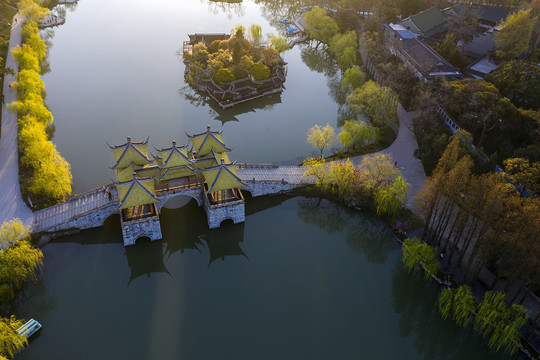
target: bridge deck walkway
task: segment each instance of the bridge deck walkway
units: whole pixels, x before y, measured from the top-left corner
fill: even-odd
[[[299,166],[287,166],[265,165],[237,164],[237,171],[239,176],[243,181],[248,182],[255,180],[256,181],[284,181],[291,184],[303,184],[308,182],[303,177],[304,169]]]
[[[115,186],[108,186],[107,188],[102,187],[74,197],[63,203],[56,205],[34,212],[34,232],[38,232],[46,230],[55,226],[66,222],[76,217],[91,211],[114,204],[118,198],[117,192]]]

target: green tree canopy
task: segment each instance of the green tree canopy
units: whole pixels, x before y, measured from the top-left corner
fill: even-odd
[[[304,14],[305,21],[306,25],[306,31],[310,37],[312,39],[328,44],[331,38],[338,33],[339,29],[337,23],[330,17],[329,17],[324,9],[318,7],[314,7],[314,8]]]
[[[335,133],[334,129],[329,125],[331,124],[326,124],[326,126],[322,127],[318,125],[313,126],[315,127],[310,128],[307,134],[307,142],[317,148],[320,152],[320,156],[322,159],[324,149],[332,144],[335,140]]]
[[[341,131],[338,136],[342,144],[345,148],[355,150],[357,146],[363,146],[374,143],[376,141],[378,134],[378,128],[371,126],[365,122],[359,121],[354,121],[346,121]]]
[[[217,71],[215,75],[215,80],[219,82],[230,82],[235,80],[234,76],[230,69],[226,68],[222,68],[218,70]]]
[[[271,48],[275,49],[276,51],[281,52],[285,51],[289,49],[289,43],[287,39],[287,38],[278,35],[272,34],[271,34],[269,38],[270,38],[270,44]]]
[[[485,80],[494,84],[502,95],[506,96],[518,107],[523,107],[536,110],[540,108],[540,67],[536,62],[521,60],[511,60],[487,75]]]
[[[528,50],[534,22],[531,16],[531,9],[526,10],[520,10],[519,12],[510,14],[501,24],[501,30],[496,33],[495,38],[496,48],[497,46],[496,54],[498,58],[507,60],[514,59]]]
[[[364,84],[366,75],[360,70],[359,66],[356,65],[346,69],[343,75],[342,80],[342,88],[346,90],[347,92],[351,92],[355,89],[360,87]]]
[[[347,97],[347,103],[349,108],[353,114],[364,116],[372,124],[376,126],[386,125],[392,128],[396,129],[397,125],[397,104],[392,96],[392,92],[390,88],[380,86],[376,83],[370,80],[360,88],[356,88],[354,92]]]

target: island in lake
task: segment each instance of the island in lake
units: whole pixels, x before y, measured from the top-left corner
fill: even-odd
[[[286,73],[286,64],[281,57],[279,51],[267,46],[260,45],[259,42],[251,42],[244,38],[243,29],[238,29],[234,35],[222,33],[189,35],[189,41],[183,41],[183,57],[186,65],[185,80],[188,84],[198,91],[205,92],[217,102],[221,108],[225,109],[244,102],[283,91]]]

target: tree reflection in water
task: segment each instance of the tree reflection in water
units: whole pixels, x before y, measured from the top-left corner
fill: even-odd
[[[213,14],[225,13],[228,19],[232,19],[234,15],[234,17],[242,17],[245,13],[245,9],[242,1],[238,2],[229,1],[209,0],[201,0],[201,4],[207,4],[209,11]]]
[[[414,344],[418,352],[423,355],[423,359],[428,360],[449,359],[510,359],[504,353],[496,354],[490,351],[479,336],[466,329],[458,327],[452,319],[443,320],[439,312],[437,303],[441,287],[433,281],[426,281],[422,274],[414,272],[408,273],[399,261],[392,272],[392,302],[394,310],[400,316],[398,325],[401,337],[407,337],[412,335],[415,340]],[[457,341],[447,341],[453,338]]]
[[[316,225],[324,231],[328,233],[345,230],[347,243],[354,252],[363,254],[368,262],[376,264],[381,264],[385,262],[389,254],[398,248],[397,243],[388,239],[392,238],[391,231],[375,216],[367,213],[359,214],[355,211],[344,206],[324,199],[316,198],[308,198],[299,201],[299,209],[298,216],[306,223]]]

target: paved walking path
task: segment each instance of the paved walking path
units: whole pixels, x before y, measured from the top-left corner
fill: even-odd
[[[414,211],[416,210],[412,207],[415,194],[421,189],[425,182],[426,178],[423,167],[419,159],[414,156],[414,152],[418,147],[417,141],[413,129],[412,120],[420,114],[419,110],[411,112],[407,112],[399,105],[398,116],[400,125],[397,138],[391,146],[379,152],[392,155],[392,161],[396,161],[398,167],[402,172],[407,182],[411,185],[408,198],[406,205]],[[350,158],[355,165],[359,165],[365,155]]]
[[[33,215],[31,210],[27,206],[23,200],[20,192],[19,177],[18,154],[18,133],[17,118],[16,114],[7,111],[6,105],[16,100],[16,94],[10,90],[9,84],[16,79],[13,75],[6,75],[3,88],[4,103],[2,103],[2,119],[0,145],[0,224],[7,221],[17,218],[21,219],[25,225],[31,225],[33,220]],[[18,68],[11,54],[11,49],[21,43],[21,32],[22,22],[18,13],[13,20],[9,46],[7,57],[6,66],[12,68],[17,72]]]

